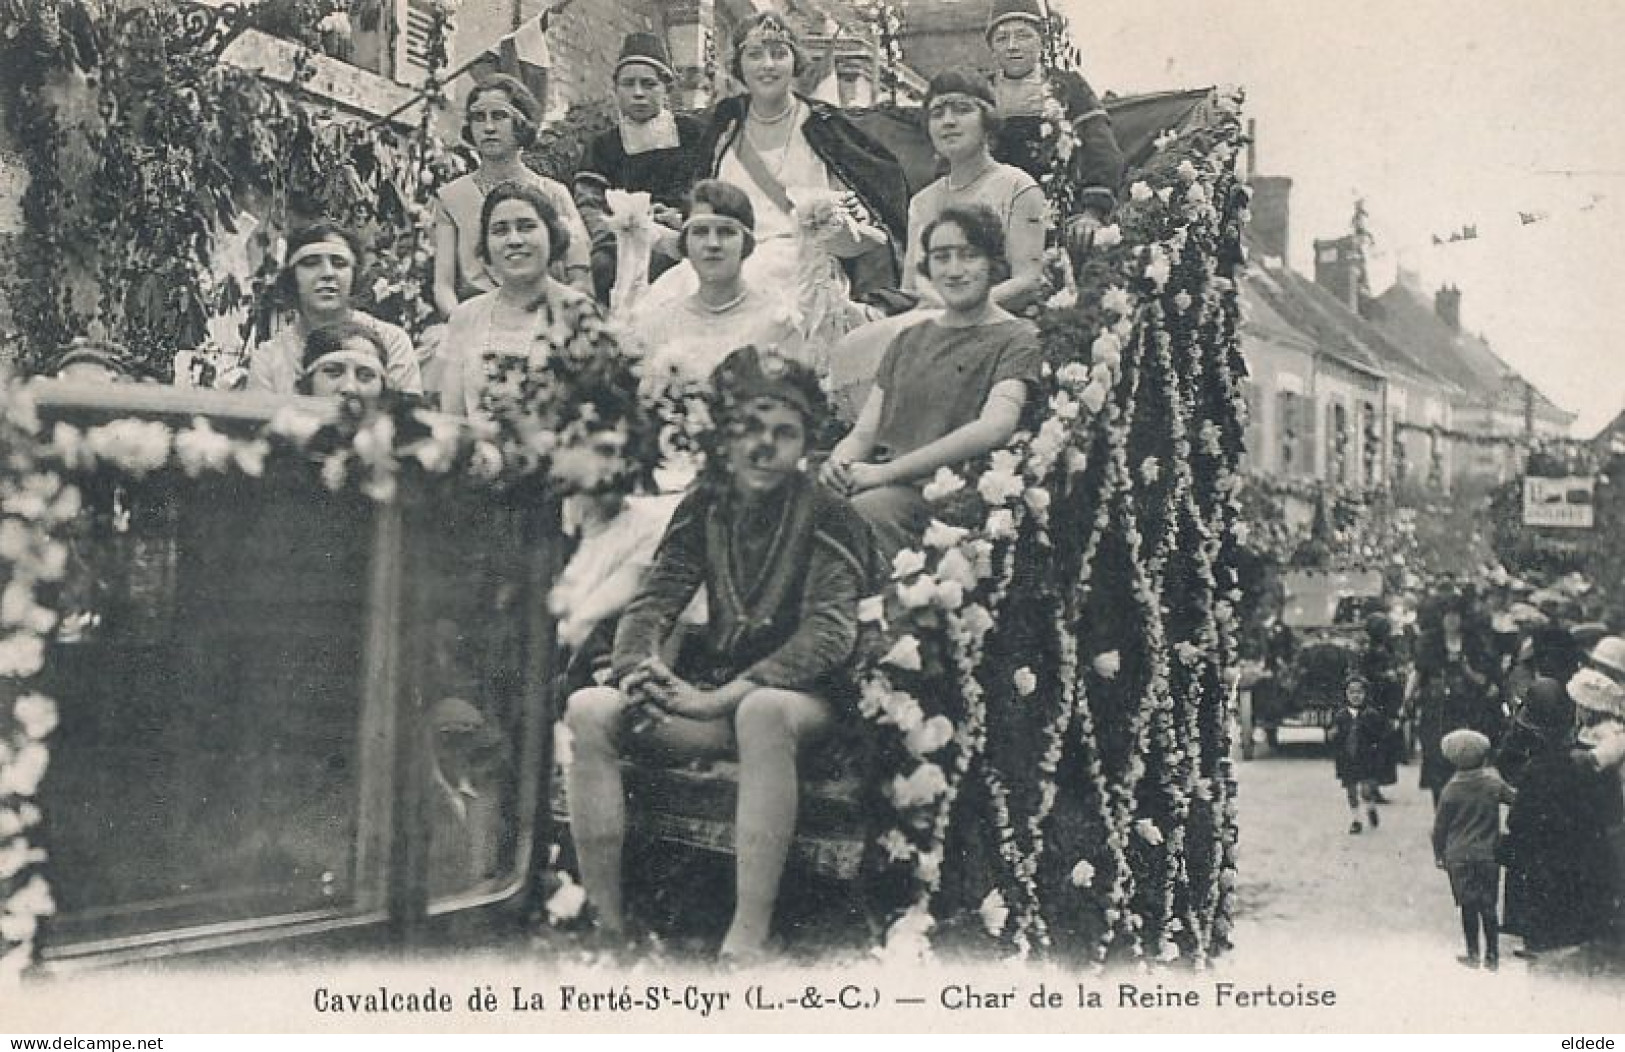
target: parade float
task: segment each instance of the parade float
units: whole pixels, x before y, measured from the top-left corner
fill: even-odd
[[[546,409],[557,430],[471,429],[402,405],[364,412],[308,400],[142,385],[88,385],[14,376],[4,386],[0,467],[0,970],[10,977],[40,963],[124,959],[305,938],[423,940],[460,913],[534,909],[563,923],[580,908],[547,807],[557,715],[547,589],[565,551],[547,478],[551,452],[572,421],[568,381]],[[1083,963],[1206,962],[1229,945],[1238,835],[1230,754],[1240,592],[1238,473],[1245,413],[1236,285],[1249,192],[1234,172],[1242,135],[1239,92],[1206,89],[1109,102],[1131,168],[1117,215],[1037,315],[1049,366],[1031,425],[987,462],[931,481],[941,513],[919,549],[902,553],[860,611],[873,636],[862,665],[861,785],[838,837],[859,842],[856,872],[878,953],[910,959],[937,947]],[[254,325],[263,279],[217,281],[213,253],[251,203],[277,221],[326,212],[370,231],[369,307],[414,329],[424,318],[426,201],[460,163],[423,121],[415,131],[337,120],[214,59],[217,40],[163,14],[102,23],[80,4],[0,5],[9,108],[30,169],[15,307],[25,374],[71,336],[96,325],[163,374],[228,311]],[[636,358],[546,349],[570,377],[636,383]]]

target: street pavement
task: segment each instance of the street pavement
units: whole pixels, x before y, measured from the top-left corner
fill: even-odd
[[[1351,836],[1345,798],[1324,749],[1301,746],[1272,750],[1260,743],[1253,761],[1236,760],[1240,828],[1235,945],[1216,965],[1218,975],[1274,981],[1292,980],[1334,987],[1342,997],[1335,1025],[1346,1027],[1356,1022],[1384,1031],[1449,1030],[1570,1030],[1611,1018],[1617,1030],[1623,985],[1619,977],[1581,976],[1555,970],[1534,970],[1511,954],[1521,940],[1503,936],[1501,972],[1472,971],[1456,962],[1464,946],[1446,875],[1434,867],[1430,842],[1431,795],[1417,787],[1417,765],[1401,766],[1399,783],[1385,790],[1390,802],[1379,806],[1380,828]]]

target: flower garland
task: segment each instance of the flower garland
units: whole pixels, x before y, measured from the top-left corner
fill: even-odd
[[[1050,356],[1047,414],[1011,448],[994,454],[974,483],[945,470],[924,489],[928,500],[972,505],[950,524],[934,522],[923,549],[901,554],[888,589],[865,603],[865,619],[886,628],[892,643],[864,678],[862,712],[885,734],[902,769],[887,786],[895,821],[880,840],[891,863],[908,867],[913,887],[890,929],[887,946],[908,957],[921,952],[931,932],[962,910],[1016,954],[1066,950],[1086,929],[1099,962],[1119,954],[1205,961],[1228,909],[1233,865],[1228,767],[1212,755],[1224,746],[1225,663],[1234,658],[1232,613],[1217,600],[1233,503],[1222,467],[1240,461],[1238,375],[1214,364],[1233,356],[1239,313],[1232,276],[1245,197],[1231,192],[1240,98],[1222,100],[1213,126],[1163,138],[1156,157],[1077,285],[1054,296],[1040,319]],[[1009,661],[1006,603],[1016,563],[1075,566],[1076,582],[1063,595],[1023,595],[1023,608],[1043,603],[1052,659],[1036,664]],[[980,895],[938,902],[949,840],[968,807],[993,834],[996,865]],[[1102,837],[1060,866],[1052,830],[1071,741]],[[992,731],[1014,717],[1035,722],[1040,743],[1037,784],[1005,755]],[[1096,919],[1057,912],[1056,874]],[[1101,624],[1126,601],[1129,624]],[[1199,809],[1204,820],[1201,852],[1192,838]]]

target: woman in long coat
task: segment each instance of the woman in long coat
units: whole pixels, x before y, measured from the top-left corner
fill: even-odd
[[[1480,636],[1467,630],[1464,621],[1464,605],[1460,596],[1446,595],[1438,599],[1432,628],[1424,637],[1417,661],[1416,705],[1422,754],[1420,786],[1432,792],[1435,804],[1444,785],[1455,772],[1441,751],[1442,737],[1458,728],[1474,729],[1496,743],[1504,726],[1505,717],[1491,674],[1493,670],[1489,653]]]

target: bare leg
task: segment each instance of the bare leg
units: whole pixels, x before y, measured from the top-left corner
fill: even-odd
[[[573,761],[567,773],[571,826],[579,860],[583,886],[604,930],[617,934],[626,928],[622,884],[622,857],[626,823],[626,799],[619,763],[623,749],[677,761],[725,754],[732,745],[732,728],[727,720],[703,722],[671,717],[654,723],[639,734],[626,733],[626,696],[611,687],[590,687],[574,693],[569,700],[565,719],[573,737]]]
[[[571,827],[579,860],[584,890],[597,913],[600,924],[608,931],[620,933],[625,927],[621,881],[621,862],[626,820],[624,792],[619,765],[619,738],[627,700],[619,691],[608,687],[591,687],[576,692],[569,698],[565,719],[572,735],[573,759],[566,773]]]
[[[743,957],[761,951],[769,936],[773,912],[797,817],[798,799],[797,755],[800,745],[824,732],[833,721],[829,704],[814,696],[792,691],[765,688],[748,694],[735,712],[734,721],[740,759],[738,806],[736,821],[736,910],[720,952],[725,957]]]

